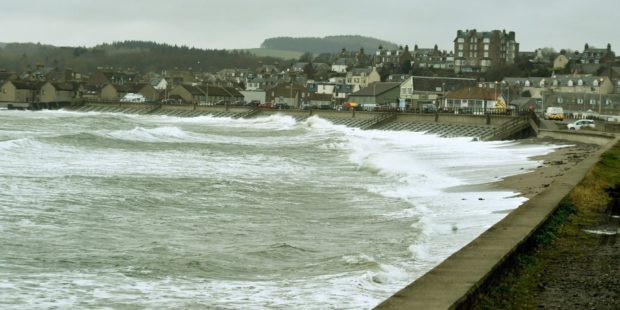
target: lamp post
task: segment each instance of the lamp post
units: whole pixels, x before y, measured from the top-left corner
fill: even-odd
[[[445,82],[442,82],[442,99],[443,103],[439,106],[441,107],[442,105],[445,109],[446,104],[445,101]]]
[[[541,92],[541,113],[543,113],[543,119],[544,117],[544,88]]]
[[[498,81],[495,81],[494,84],[494,104],[493,108],[496,109],[497,107],[497,93]]]
[[[598,111],[599,117],[600,119],[602,104],[602,96],[601,87],[604,80],[602,79],[604,78],[600,78],[599,81],[599,86],[598,84],[599,92],[599,104]]]

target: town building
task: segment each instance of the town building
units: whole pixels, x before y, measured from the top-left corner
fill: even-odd
[[[134,83],[138,82],[138,77],[137,73],[131,71],[127,72],[115,70],[111,68],[98,68],[90,77],[88,81],[89,86],[90,85],[98,86],[102,87],[108,84],[122,85],[128,83]]]
[[[614,84],[608,77],[604,76],[580,75],[558,75],[550,77],[506,77],[502,82],[512,89],[518,89],[520,96],[524,97],[543,98],[544,93],[558,92],[561,93],[573,93],[610,94],[614,92]]]
[[[505,108],[505,103],[503,106],[499,103],[504,101],[501,98],[501,93],[494,89],[486,87],[472,86],[465,86],[457,90],[448,92],[445,99],[444,104],[440,107],[447,110],[455,111],[455,113],[467,113],[480,114],[491,111],[498,108]]]
[[[353,85],[353,91],[358,91],[363,88],[367,87],[370,84],[374,82],[380,82],[381,78],[375,67],[369,68],[355,68],[347,72],[346,79],[346,84]]]
[[[359,103],[362,107],[365,105],[388,105],[393,108],[396,107],[400,93],[400,83],[396,82],[373,82],[366,87],[349,95],[349,101]]]
[[[454,91],[466,86],[476,86],[478,82],[474,79],[463,78],[441,77],[413,76],[407,79],[400,84],[400,99],[405,101],[408,106],[413,109],[421,109],[422,106],[426,104],[433,104],[437,106],[442,102],[447,92]]]
[[[292,83],[280,83],[275,86],[270,88],[266,90],[266,102],[270,102],[273,104],[286,104],[291,107],[296,108],[300,108],[302,104],[306,101],[308,94],[307,88],[302,85],[297,83]]]
[[[519,43],[516,43],[515,32],[511,31],[509,32],[496,30],[490,31],[481,31],[473,30],[458,30],[456,38],[454,40],[454,48],[455,64],[454,69],[456,73],[475,72],[486,72],[491,65],[513,64],[519,52]]]
[[[13,81],[9,80],[4,82],[0,88],[0,102],[34,102],[38,99],[37,95],[39,87],[36,83],[27,81]]]
[[[49,103],[50,102],[69,102],[74,99],[75,95],[74,85],[69,83],[45,82],[41,87],[39,93],[39,102]]]
[[[551,92],[545,96],[543,105],[544,107],[553,106],[562,107],[567,117],[578,117],[588,112],[592,114],[607,115],[617,115],[617,113],[620,109],[620,95],[618,94],[577,93],[567,92]]]
[[[611,50],[611,46],[609,43],[606,48],[597,48],[590,46],[586,42],[584,49],[579,58],[579,62],[583,64],[601,64],[609,61],[613,61],[615,57],[615,53]]]
[[[413,67],[416,68],[446,69],[454,69],[454,55],[452,52],[448,52],[439,50],[437,44],[432,48],[419,48],[416,43],[412,54],[413,60]]]

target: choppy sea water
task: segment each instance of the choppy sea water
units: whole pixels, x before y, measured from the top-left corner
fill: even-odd
[[[301,123],[282,115],[244,120],[206,117],[188,118],[57,111],[0,111],[0,309],[78,308],[287,309],[370,309],[474,239],[526,199],[507,191],[458,192],[447,189],[455,186],[490,183],[510,175],[531,171],[540,163],[527,158],[552,152],[554,145],[523,145],[513,142],[472,142],[470,138],[441,138],[421,133],[354,129],[335,125],[314,116]]]

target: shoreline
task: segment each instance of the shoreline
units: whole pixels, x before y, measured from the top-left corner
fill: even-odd
[[[528,200],[541,193],[554,182],[557,178],[562,176],[574,166],[598,151],[602,147],[598,145],[573,142],[548,138],[532,138],[521,141],[520,143],[531,144],[551,144],[560,146],[553,151],[545,155],[531,157],[530,160],[537,160],[543,162],[535,169],[528,172],[507,177],[501,180],[489,184],[493,189],[511,190],[517,192],[519,196],[527,198]]]
[[[598,145],[573,142],[548,138],[531,138],[516,141],[521,144],[555,145],[559,146],[547,154],[529,157],[528,160],[537,161],[541,162],[539,166],[530,171],[505,177],[494,181],[478,184],[463,185],[452,187],[445,190],[448,192],[474,192],[509,191],[514,192],[516,197],[523,197],[529,200],[544,191],[557,178],[561,176],[572,167],[586,158],[602,147]]]
[[[494,183],[485,184],[491,188],[518,192],[528,199],[516,209],[509,212],[504,219],[494,225],[477,238],[453,254],[437,266],[375,307],[375,309],[447,309],[466,308],[472,297],[483,284],[517,251],[551,215],[557,208],[560,202],[585,176],[600,159],[603,152],[610,148],[610,143],[614,144],[617,138],[604,145],[598,145],[546,138],[536,138],[520,141],[522,143],[563,145],[546,155],[531,157],[535,160],[543,160],[542,164],[530,172],[509,177]]]

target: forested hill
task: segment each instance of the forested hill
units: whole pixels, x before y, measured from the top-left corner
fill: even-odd
[[[338,36],[328,36],[323,38],[315,37],[302,37],[298,38],[288,37],[279,37],[266,39],[261,45],[261,48],[294,51],[305,52],[309,52],[317,54],[322,53],[335,53],[339,52],[344,48],[349,51],[356,51],[362,48],[368,53],[376,51],[380,45],[387,49],[394,49],[398,47],[396,44],[378,39],[356,35],[340,35]]]
[[[143,41],[123,41],[110,44],[103,44],[92,47],[59,47],[34,43],[0,43],[0,68],[20,72],[41,65],[58,68],[70,68],[79,72],[92,72],[98,67],[130,68],[142,72],[154,71],[155,72],[176,67],[186,69],[190,67],[197,71],[207,70],[211,72],[226,68],[256,68],[260,62],[267,64],[273,64],[283,60],[269,57],[258,57],[246,51],[238,50],[206,50],[190,47],[165,44]]]

